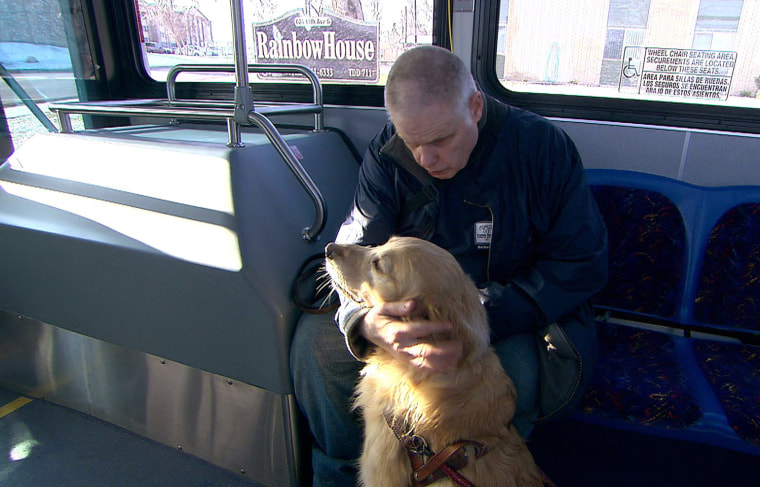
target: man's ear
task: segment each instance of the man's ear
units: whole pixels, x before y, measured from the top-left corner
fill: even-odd
[[[480,91],[477,91],[471,96],[468,104],[471,116],[472,116],[475,123],[479,122],[482,116],[483,110],[484,105],[483,96]]]

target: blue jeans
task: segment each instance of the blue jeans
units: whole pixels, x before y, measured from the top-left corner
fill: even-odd
[[[312,453],[313,487],[355,487],[357,482],[356,464],[362,448],[363,431],[359,415],[351,410],[351,401],[355,384],[362,365],[347,350],[344,339],[333,319],[332,313],[317,315],[304,314],[297,326],[291,347],[290,362],[297,402],[309,423],[313,439]],[[539,414],[538,393],[538,361],[535,339],[531,334],[520,334],[494,344],[495,349],[505,369],[514,382],[517,390],[516,412],[513,423],[525,438],[529,435]]]

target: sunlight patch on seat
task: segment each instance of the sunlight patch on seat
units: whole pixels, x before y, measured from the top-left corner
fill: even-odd
[[[234,231],[222,226],[86,197],[2,181],[0,187],[12,195],[57,208],[80,216],[100,224],[168,255],[191,262],[230,271],[240,271],[242,264],[237,235]]]

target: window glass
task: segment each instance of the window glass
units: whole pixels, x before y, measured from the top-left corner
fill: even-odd
[[[383,84],[391,64],[401,52],[415,45],[432,43],[434,0],[243,0],[244,22],[248,62],[298,64],[309,66],[324,83]],[[215,0],[136,0],[146,62],[150,75],[157,80],[165,80],[168,69],[175,64],[233,64],[233,36],[229,1]],[[180,74],[180,80],[233,80],[232,75]],[[256,81],[275,80],[282,81],[283,75],[251,75]]]
[[[760,107],[760,50],[756,49],[757,34],[760,30],[760,2],[751,0],[502,0],[500,5],[499,42],[495,67],[497,76],[505,87],[514,91],[622,98],[731,106]]]
[[[77,99],[74,66],[80,66],[76,73],[81,77],[91,77],[93,73],[84,68],[83,57],[89,53],[75,48],[76,55],[72,56],[70,45],[75,36],[67,36],[66,25],[74,26],[81,22],[76,8],[67,8],[62,11],[61,6],[68,4],[59,0],[36,0],[32,2],[20,2],[9,0],[0,0],[0,86],[0,121],[0,128],[6,125],[11,136],[12,147],[18,147],[25,141],[37,133],[58,130],[58,120],[48,108],[51,102]],[[81,127],[81,117],[72,117],[72,123]],[[6,157],[10,151],[6,148],[1,155]]]

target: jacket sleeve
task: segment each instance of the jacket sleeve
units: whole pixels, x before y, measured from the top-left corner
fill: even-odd
[[[390,166],[381,162],[380,151],[393,134],[392,126],[388,124],[371,142],[364,156],[359,172],[357,185],[351,210],[338,232],[335,243],[366,245],[379,245],[385,243],[394,231],[399,205],[393,186],[394,177]],[[368,311],[356,303],[341,296],[341,304],[334,318],[340,330],[345,336],[347,347],[354,357],[361,360],[366,356],[369,345],[357,332],[356,326]]]
[[[379,245],[385,243],[394,231],[400,204],[394,188],[394,168],[392,164],[384,163],[380,155],[380,151],[393,134],[393,127],[389,124],[371,142],[365,154],[359,170],[357,187],[355,193],[351,210],[338,232],[335,242],[365,245]]]
[[[540,144],[535,163],[528,165],[530,185],[527,197],[536,246],[533,262],[507,283],[490,284],[484,289],[485,303],[491,319],[493,335],[498,339],[516,333],[538,328],[557,321],[587,301],[603,287],[607,279],[607,236],[606,229],[586,180],[580,156],[571,140],[561,130],[551,127]]]

